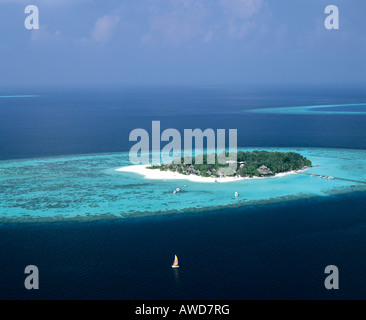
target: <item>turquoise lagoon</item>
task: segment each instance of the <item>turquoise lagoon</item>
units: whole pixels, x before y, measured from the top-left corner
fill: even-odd
[[[261,108],[246,110],[243,112],[266,114],[281,114],[304,115],[317,115],[321,114],[330,115],[366,115],[366,103],[359,103],[357,104],[345,104],[325,105],[303,106],[285,107],[265,108]]]
[[[69,220],[119,219],[174,213],[196,212],[227,207],[252,205],[312,197],[324,197],[344,193],[366,190],[366,150],[303,148],[259,148],[258,150],[299,152],[312,161],[313,166],[302,173],[272,178],[242,180],[224,183],[203,183],[184,180],[148,180],[139,174],[124,172],[116,172],[118,168],[130,165],[128,153],[88,155],[6,161],[0,161],[0,222],[58,221]],[[314,177],[310,174],[336,177],[336,179],[330,180]],[[172,193],[177,187],[183,191],[177,194]],[[235,192],[240,193],[238,198],[234,197]],[[252,148],[244,149],[240,150],[256,150]]]

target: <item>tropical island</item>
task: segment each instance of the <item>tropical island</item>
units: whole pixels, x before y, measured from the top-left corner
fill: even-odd
[[[228,174],[227,169],[230,163],[234,162],[229,160],[224,164],[219,163],[217,155],[215,153],[215,164],[208,164],[207,158],[210,156],[206,154],[202,155],[199,163],[204,163],[202,164],[198,164],[195,157],[192,158],[192,164],[184,164],[184,158],[182,157],[180,164],[173,163],[160,165],[150,166],[146,169],[157,170],[168,172],[174,172],[188,176],[193,175],[202,177],[221,178],[229,175],[235,177],[247,178],[260,177],[265,177],[274,176],[281,173],[285,173],[300,170],[312,166],[312,162],[298,153],[292,152],[280,152],[258,151],[248,152],[238,151],[234,167],[235,169]]]

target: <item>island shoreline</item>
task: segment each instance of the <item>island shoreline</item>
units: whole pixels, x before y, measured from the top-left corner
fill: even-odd
[[[280,173],[271,176],[259,177],[236,177],[232,176],[222,177],[204,177],[192,174],[188,175],[182,174],[177,172],[169,171],[161,171],[157,169],[149,169],[150,165],[133,165],[116,169],[117,172],[122,172],[133,173],[141,175],[146,179],[151,180],[185,180],[193,182],[208,183],[224,183],[240,181],[244,180],[265,179],[283,177],[299,173],[304,171],[309,168],[307,168]]]

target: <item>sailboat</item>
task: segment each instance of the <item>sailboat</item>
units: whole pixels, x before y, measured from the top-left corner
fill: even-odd
[[[172,267],[173,268],[179,268],[178,261],[178,259],[176,255],[175,254],[175,259],[173,264]]]

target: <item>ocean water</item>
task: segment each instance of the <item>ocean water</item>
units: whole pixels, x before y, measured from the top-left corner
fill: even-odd
[[[363,90],[344,88],[124,88],[105,90],[1,90],[0,104],[0,254],[2,267],[0,275],[0,299],[315,299],[366,299],[365,253],[366,245],[365,187],[366,175],[366,116],[360,106],[345,114],[346,105],[365,104],[366,94]],[[330,181],[304,175],[212,185],[189,182],[185,192],[174,198],[171,191],[177,186],[177,181],[147,181],[135,174],[119,173],[114,169],[128,164],[126,151],[133,145],[128,141],[129,132],[136,128],[150,129],[152,120],[160,120],[163,128],[238,129],[238,146],[249,148],[295,150],[307,156],[316,164],[309,172],[341,178]],[[293,114],[284,112],[251,112],[256,109],[311,106],[342,105],[340,114],[337,108],[329,108],[325,114],[317,107],[310,113]],[[27,291],[24,287],[24,267],[30,264],[37,265],[40,271],[40,291]],[[324,288],[324,268],[330,264],[338,266],[340,273],[340,290],[330,292]],[[170,266],[175,254],[180,258],[180,270],[172,270]],[[239,189],[243,197],[237,201],[232,194]]]

